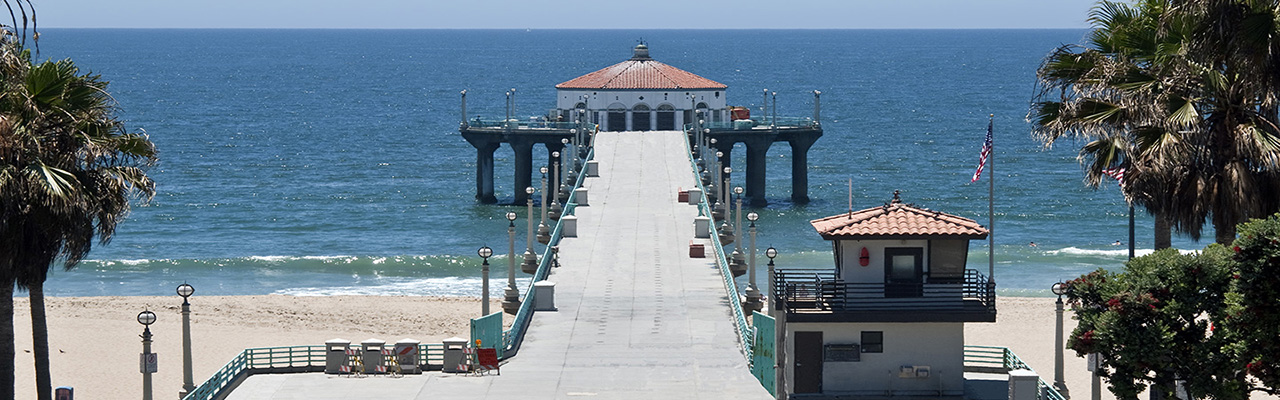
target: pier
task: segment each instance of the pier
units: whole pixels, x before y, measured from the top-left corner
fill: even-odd
[[[463,138],[476,149],[475,199],[484,205],[497,203],[494,186],[494,153],[505,143],[514,153],[513,205],[524,205],[529,200],[524,188],[533,186],[533,150],[540,146],[546,151],[549,171],[558,160],[551,154],[571,148],[585,149],[600,126],[587,120],[592,115],[600,114],[599,110],[578,110],[569,113],[572,122],[556,122],[509,118],[501,120],[466,119],[466,91],[462,91],[462,120],[459,130]],[[775,143],[786,143],[791,149],[791,202],[798,204],[808,203],[808,150],[824,134],[820,123],[819,92],[814,91],[814,118],[755,117],[727,122],[708,122],[704,119],[683,125],[686,138],[695,149],[697,140],[715,139],[716,143],[710,146],[724,155],[720,158],[721,165],[731,165],[734,146],[742,143],[745,148],[745,201],[752,206],[766,206],[766,154]],[[557,188],[561,178],[548,174],[548,184]],[[656,131],[629,133],[636,135],[651,134]],[[696,114],[704,116],[704,109]]]
[[[560,266],[551,271],[547,281],[556,283],[555,311],[539,311],[530,321],[516,356],[502,366],[501,375],[461,376],[431,372],[394,378],[351,379],[319,373],[253,375],[242,382],[227,399],[340,398],[431,399],[440,398],[508,399],[513,398],[548,399],[587,397],[617,399],[689,398],[710,399],[773,399],[749,371],[733,306],[739,300],[727,290],[714,252],[707,258],[689,258],[689,243],[709,244],[708,239],[694,239],[694,220],[699,208],[676,200],[679,189],[696,186],[685,135],[675,130],[643,133],[600,132],[595,139],[594,158],[599,164],[599,177],[587,178],[582,185],[590,194],[590,202],[572,209],[578,221],[576,236],[559,241]]]

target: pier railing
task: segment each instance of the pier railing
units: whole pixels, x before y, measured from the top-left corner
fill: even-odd
[[[964,372],[999,373],[1006,373],[1013,370],[1022,370],[1035,371],[1024,362],[1012,351],[1005,347],[965,345],[964,350]],[[1045,400],[1067,400],[1056,388],[1039,378],[1038,385],[1040,394],[1039,398]]]
[[[752,117],[749,123],[739,122],[748,120],[709,122],[700,123],[698,127],[719,130],[745,130],[769,128],[776,124],[779,129],[789,129],[818,127],[820,124],[808,117],[779,117],[775,119],[768,117],[764,118],[756,117]],[[684,129],[686,131],[692,130],[692,124],[685,124]]]
[[[740,342],[740,346],[749,367],[753,361],[753,356],[752,352],[754,339],[754,331],[746,321],[746,317],[740,302],[742,298],[738,289],[732,273],[729,268],[726,254],[722,245],[718,239],[719,235],[712,221],[710,247],[714,250],[717,266],[720,271],[734,318],[734,327]],[[692,156],[692,151],[689,140],[683,140],[686,147],[686,152],[689,156],[691,170],[694,174],[697,187],[704,193],[708,193],[707,189],[697,177],[700,172],[696,162]],[[711,217],[711,207],[705,195],[697,205],[700,215]]]
[[[557,129],[562,130],[579,128],[583,125],[590,125],[585,123],[581,125],[577,122],[552,121],[540,120],[518,119],[512,119],[504,121],[501,119],[486,119],[477,118],[466,121],[468,128],[510,129],[515,130],[544,129]]]
[[[253,348],[246,349],[185,396],[182,400],[211,400],[220,398],[250,376],[258,374],[321,372],[325,370],[327,350],[326,346],[300,346]],[[422,370],[436,369],[443,366],[443,344],[420,344],[418,350],[418,365]]]
[[[510,328],[503,332],[503,349],[502,358],[507,359],[517,354],[524,335],[534,312],[532,306],[535,301],[534,283],[545,280],[549,274],[551,267],[557,256],[555,250],[563,236],[564,216],[573,215],[577,205],[575,189],[581,187],[586,177],[585,169],[588,161],[594,159],[594,148],[591,148],[577,173],[577,178],[566,201],[560,218],[556,223],[547,245],[542,254],[538,268],[525,291],[522,302]]]

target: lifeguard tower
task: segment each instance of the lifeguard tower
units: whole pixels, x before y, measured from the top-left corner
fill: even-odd
[[[996,321],[995,285],[977,270],[965,269],[970,240],[987,238],[989,231],[973,220],[904,203],[895,191],[892,201],[880,206],[810,221],[820,237],[833,243],[834,269],[779,269],[775,274],[775,317],[784,331],[783,366],[788,394],[846,398],[926,397],[965,398],[964,323]]]

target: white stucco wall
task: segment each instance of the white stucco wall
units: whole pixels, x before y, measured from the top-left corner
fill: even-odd
[[[851,283],[884,283],[885,275],[885,267],[884,248],[909,248],[913,247],[923,249],[923,274],[929,274],[929,249],[927,240],[839,240],[837,246],[839,247],[841,264],[839,268],[841,272],[841,279]],[[870,261],[867,267],[861,266],[859,261],[861,250],[864,246],[868,249]]]
[[[862,331],[883,331],[883,353],[862,353],[859,362],[823,362],[823,392],[828,395],[895,396],[938,396],[959,396],[964,394],[963,361],[964,323],[787,323],[787,356],[795,355],[794,331],[822,331],[824,344],[860,344]],[[901,378],[899,373],[902,366],[929,366],[931,375],[926,378]],[[794,358],[787,361],[787,382],[795,382],[793,367]]]

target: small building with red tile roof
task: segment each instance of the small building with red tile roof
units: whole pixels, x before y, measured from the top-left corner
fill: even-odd
[[[688,122],[692,122],[695,114],[705,121],[714,122],[727,121],[728,111],[725,93],[726,85],[655,60],[649,54],[648,45],[641,44],[636,46],[630,59],[564,82],[557,85],[557,113],[561,119],[572,120],[580,115],[589,122],[599,124],[602,131],[620,131],[679,130]]]
[[[784,376],[787,393],[845,398],[927,397],[968,398],[964,366],[964,323],[996,321],[994,284],[977,271],[965,268],[970,240],[986,238],[991,232],[974,220],[904,203],[896,191],[892,200],[884,205],[812,220],[811,225],[822,238],[833,242],[834,267],[777,269],[774,273],[775,318],[780,321],[787,348],[778,351],[786,356]]]

